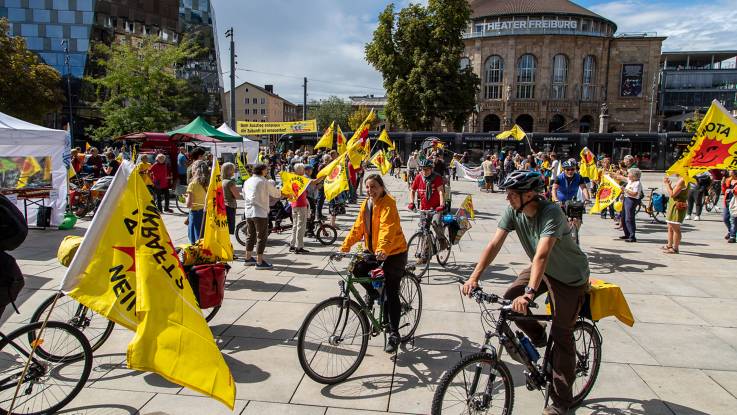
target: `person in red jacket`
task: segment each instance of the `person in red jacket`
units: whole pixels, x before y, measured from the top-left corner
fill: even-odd
[[[171,181],[171,171],[166,161],[166,157],[164,154],[158,153],[155,159],[155,163],[149,168],[149,174],[153,182],[154,194],[157,207],[160,212],[164,212],[173,213],[169,205],[169,189]],[[162,211],[162,202],[164,208]]]
[[[422,170],[415,178],[412,183],[410,189],[410,202],[407,209],[413,210],[416,208],[414,203],[416,195],[419,199],[420,210],[426,211],[431,210],[435,211],[432,218],[432,224],[438,240],[440,250],[446,249],[449,242],[444,235],[443,228],[441,221],[441,216],[445,206],[445,199],[443,191],[444,187],[444,181],[443,177],[434,171],[434,165],[433,161],[426,159],[419,163]]]

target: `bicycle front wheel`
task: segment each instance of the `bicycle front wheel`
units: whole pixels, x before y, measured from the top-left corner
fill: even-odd
[[[58,321],[65,322],[78,330],[86,337],[90,344],[92,351],[95,351],[101,347],[111,334],[115,325],[114,322],[82,305],[72,298],[63,294],[58,294],[62,296],[58,299],[50,317],[48,321]],[[57,294],[54,294],[47,299],[36,309],[31,318],[31,323],[43,321],[48,313],[48,310]],[[29,332],[29,342],[35,341],[35,332]],[[52,353],[47,351],[44,345],[40,345],[41,352]],[[75,359],[82,359],[81,355],[76,356],[66,356]]]
[[[433,397],[431,414],[435,415],[464,414],[512,414],[514,390],[511,374],[505,364],[487,353],[480,352],[468,355],[463,358],[442,377]]]
[[[236,224],[235,231],[235,238],[239,244],[245,247],[247,239],[247,220],[243,220]]]
[[[332,297],[318,304],[307,315],[300,330],[297,347],[299,362],[306,374],[316,382],[326,384],[334,384],[343,381],[356,371],[360,365],[366,353],[369,339],[369,324],[366,316],[354,301],[345,302],[344,297]]]
[[[421,232],[416,232],[410,239],[408,243],[408,259],[412,264],[416,266],[416,277],[420,280],[428,270],[430,261],[432,257],[432,242],[430,237],[427,233]]]
[[[399,333],[401,341],[405,342],[411,339],[418,326],[420,320],[422,309],[422,296],[421,287],[417,277],[410,273],[405,272],[400,281],[400,290],[399,290],[401,310],[400,316]]]
[[[597,378],[601,363],[602,353],[602,345],[600,336],[594,325],[589,322],[584,320],[580,320],[575,324],[573,332],[576,350],[576,362],[575,379],[572,386],[573,402],[573,406],[579,406],[592,389]]]
[[[69,324],[49,320],[40,338],[37,334],[43,322],[31,323],[12,332],[0,341],[0,412],[5,413],[9,412],[17,384],[32,348],[27,339],[33,337],[39,344],[20,387],[11,414],[48,414],[55,413],[72,401],[81,390],[88,378],[92,367],[92,351],[89,343],[82,333]],[[78,356],[82,358],[72,358]]]
[[[571,231],[571,235],[577,245],[580,245],[579,230],[580,229],[576,226],[575,221],[570,221],[569,224]]]
[[[452,246],[449,239],[449,230],[448,226],[443,226],[443,235],[439,236],[437,241],[438,245],[438,250],[436,253],[436,259],[441,266],[445,266],[447,263],[451,252]],[[442,249],[444,245],[444,249]]]
[[[336,241],[337,237],[337,232],[336,228],[328,224],[323,224],[319,226],[316,232],[316,236],[319,242],[324,245],[332,245]]]

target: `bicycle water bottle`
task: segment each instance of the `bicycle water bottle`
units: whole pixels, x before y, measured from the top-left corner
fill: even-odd
[[[377,290],[380,295],[379,298],[379,304],[383,303],[383,299],[384,277],[384,271],[380,268],[369,271],[369,275],[372,280],[371,284],[373,288]]]
[[[517,336],[527,355],[532,362],[537,362],[540,356],[538,351],[532,344],[528,337],[521,332],[517,332]]]

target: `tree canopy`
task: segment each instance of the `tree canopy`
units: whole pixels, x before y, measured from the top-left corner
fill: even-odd
[[[395,14],[394,4],[389,4],[379,16],[379,23],[372,40],[365,48],[367,61],[382,73],[387,94],[386,114],[390,121],[410,130],[431,130],[436,119],[443,120],[455,129],[460,130],[474,108],[479,87],[479,79],[469,66],[461,69],[460,60],[464,52],[462,33],[470,21],[471,10],[466,0],[429,0],[427,7],[412,3]]]
[[[319,128],[324,129],[328,127],[333,120],[338,125],[343,129],[347,129],[348,123],[348,119],[352,110],[350,103],[336,96],[331,96],[323,101],[311,101],[308,105],[308,119],[316,119]]]
[[[3,74],[0,78],[0,111],[15,117],[34,123],[42,123],[43,117],[47,114],[61,109],[64,97],[61,87],[61,76],[55,68],[42,62],[36,54],[28,50],[24,38],[20,36],[8,37],[9,24],[6,18],[0,18],[0,60],[3,64],[2,70]]]
[[[191,115],[201,104],[194,95],[193,86],[186,81],[176,77],[175,66],[196,55],[199,51],[191,40],[184,39],[178,45],[162,43],[157,37],[143,37],[141,42],[135,46],[127,42],[110,45],[95,44],[95,64],[100,67],[102,76],[88,79],[96,88],[98,98],[95,105],[101,112],[103,120],[101,127],[90,129],[91,135],[97,138],[110,138],[132,132],[147,131],[167,131],[186,121],[182,116],[183,111]]]
[[[695,110],[691,118],[685,119],[683,123],[685,131],[691,133],[696,133],[701,123],[703,116],[698,110]]]
[[[370,109],[364,106],[361,106],[351,113],[348,120],[348,125],[351,131],[357,130],[370,113]],[[369,128],[371,129],[379,124],[378,116],[370,124]]]

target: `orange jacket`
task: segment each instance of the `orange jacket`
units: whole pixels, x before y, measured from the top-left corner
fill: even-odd
[[[407,244],[401,227],[399,214],[397,208],[395,199],[387,193],[377,201],[373,208],[372,217],[372,246],[375,252],[383,252],[388,256],[408,251],[407,250]],[[341,250],[348,250],[356,243],[363,239],[365,249],[368,249],[368,245],[365,240],[365,212],[367,201],[363,201],[357,218],[352,228],[342,244]]]

